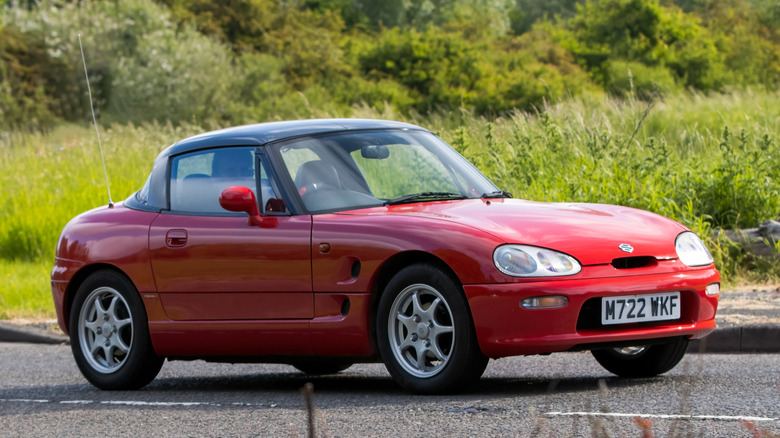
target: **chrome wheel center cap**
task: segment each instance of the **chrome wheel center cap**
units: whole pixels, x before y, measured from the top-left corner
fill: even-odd
[[[112,329],[111,325],[106,322],[106,323],[103,324],[102,329],[102,335],[106,338],[107,338],[111,337],[112,333]]]
[[[423,324],[419,325],[417,329],[417,333],[419,337],[425,339],[429,336],[430,330],[428,326],[426,325]]]

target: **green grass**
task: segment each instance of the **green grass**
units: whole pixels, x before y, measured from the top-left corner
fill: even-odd
[[[53,262],[40,261],[34,262],[18,262],[0,260],[0,281],[2,285],[2,292],[0,296],[0,319],[13,319],[17,318],[32,319],[52,319],[56,318],[53,305],[49,278]]]
[[[725,279],[731,283],[777,281],[780,277],[780,257],[760,259],[716,236],[716,228],[757,227],[761,220],[775,218],[780,210],[780,92],[744,91],[721,95],[684,94],[669,97],[651,106],[642,101],[584,97],[549,106],[536,113],[518,112],[509,117],[488,120],[463,111],[407,117],[357,106],[349,114],[311,113],[316,116],[384,118],[412,122],[433,130],[478,166],[496,184],[521,198],[542,201],[593,202],[625,205],[653,211],[684,223],[706,240]],[[5,275],[15,278],[16,299],[3,284],[1,319],[32,313],[51,314],[51,303],[31,298],[49,294],[47,278],[58,235],[67,221],[78,213],[106,203],[105,182],[93,128],[63,125],[47,134],[13,133],[0,135],[0,255]],[[101,130],[114,201],[122,200],[142,186],[159,151],[175,141],[220,126],[149,124],[140,126],[113,125]]]

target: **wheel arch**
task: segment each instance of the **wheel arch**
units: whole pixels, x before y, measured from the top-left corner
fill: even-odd
[[[103,263],[95,263],[83,267],[76,272],[68,283],[65,294],[63,313],[65,327],[60,328],[66,335],[70,335],[69,331],[69,327],[73,302],[77,292],[81,285],[93,274],[100,271],[112,271],[126,278],[131,284],[135,285],[130,277],[121,269],[114,265]]]
[[[472,325],[474,324],[467,298],[464,293],[462,287],[462,283],[458,276],[450,266],[440,258],[430,253],[423,251],[406,251],[394,255],[384,262],[378,270],[375,276],[371,290],[371,304],[369,316],[369,324],[372,344],[377,352],[378,350],[376,324],[377,313],[381,297],[387,285],[396,274],[405,268],[417,264],[429,264],[439,269],[447,275],[461,287],[460,292],[463,296],[469,313],[468,317]]]

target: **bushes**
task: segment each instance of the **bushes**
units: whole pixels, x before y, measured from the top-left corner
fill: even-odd
[[[0,10],[0,53],[0,109],[3,113],[2,130],[21,124],[34,129],[50,126],[58,120],[88,120],[76,35],[82,31],[98,115],[105,121],[218,121],[234,123],[342,112],[363,104],[405,114],[467,109],[480,115],[501,116],[516,109],[529,110],[594,91],[641,99],[686,88],[709,91],[758,83],[772,88],[780,82],[780,35],[772,27],[775,8],[762,0],[715,0],[704,3],[679,1],[686,11],[659,0],[553,0],[541,6],[527,0],[488,2],[470,0],[402,1],[366,3],[353,0],[238,0],[227,3],[196,0],[148,0],[63,2],[43,0],[21,6],[13,1]]]
[[[74,72],[60,60],[49,56],[43,38],[35,35],[22,33],[17,28],[0,25],[0,129],[6,130],[17,129],[42,129],[51,127],[58,118],[72,119],[84,113],[76,103],[80,103],[72,83],[67,80]]]
[[[47,102],[50,111],[56,113],[61,106],[63,113],[75,120],[86,111],[71,111],[68,102],[78,102],[84,109],[84,84],[77,34],[82,33],[96,106],[105,121],[135,122],[149,120],[171,120],[175,121],[219,119],[227,108],[232,85],[236,80],[231,54],[223,45],[200,34],[190,25],[179,29],[169,21],[166,10],[147,0],[129,0],[120,2],[52,3],[45,1],[32,10],[10,8],[3,12],[2,23],[12,23],[28,38],[45,42],[45,56],[58,62],[50,70],[62,80],[62,92],[56,93],[47,86],[46,91],[56,95],[51,102]]]
[[[616,60],[609,62],[606,73],[607,81],[607,91],[614,95],[622,98],[632,96],[645,100],[651,100],[661,95],[678,90],[674,78],[669,70],[661,67],[651,67],[640,63]]]

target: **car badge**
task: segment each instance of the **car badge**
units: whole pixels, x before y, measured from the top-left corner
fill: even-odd
[[[621,244],[620,243],[619,248],[623,251],[629,253],[633,252],[634,248],[630,245],[625,243]]]

